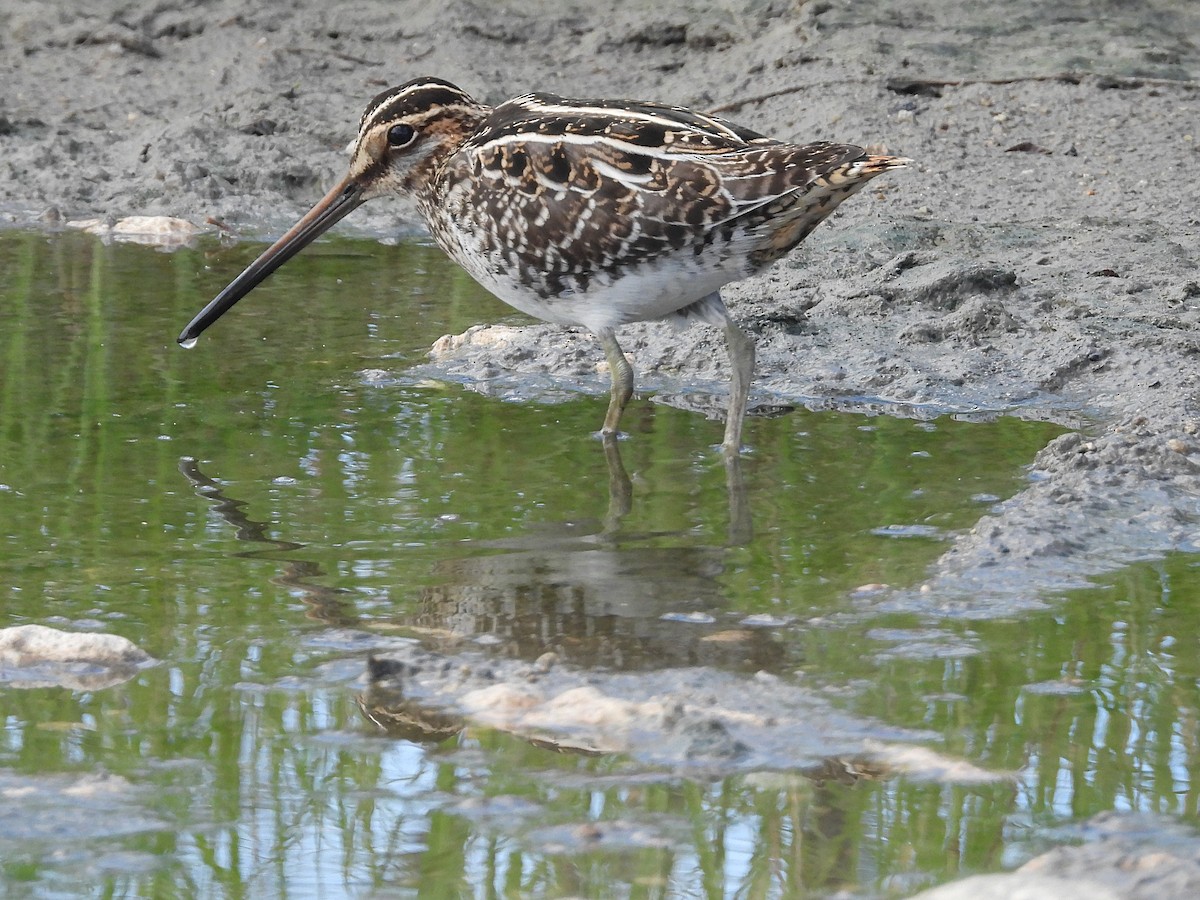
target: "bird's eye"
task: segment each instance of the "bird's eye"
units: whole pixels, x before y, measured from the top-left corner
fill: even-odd
[[[387,138],[389,146],[393,148],[402,148],[413,142],[416,136],[416,130],[410,125],[401,123],[391,126],[387,133]]]

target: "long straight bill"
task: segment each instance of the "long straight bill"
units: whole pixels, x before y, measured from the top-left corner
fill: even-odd
[[[186,347],[194,346],[198,336],[261,282],[319,236],[360,205],[365,198],[359,185],[347,178],[330,190],[306,215],[265,251],[195,316],[179,335],[178,342]]]

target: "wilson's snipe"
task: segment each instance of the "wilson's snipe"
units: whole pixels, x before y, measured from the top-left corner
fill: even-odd
[[[651,319],[699,320],[724,328],[732,369],[731,395],[724,438],[725,451],[737,454],[754,360],[754,342],[729,317],[718,291],[724,285],[755,273],[787,254],[842,202],[879,174],[904,165],[906,159],[868,154],[861,147],[823,142],[800,145],[779,142],[712,116],[656,103],[565,99],[547,94],[529,94],[490,109],[447,81],[424,77],[379,94],[363,113],[348,175],[216,297],[183,330],[178,341],[188,347],[213,322],[288,259],[366,200],[390,194],[412,194],[438,244],[486,288],[515,308],[551,323],[583,326],[598,336],[612,372],[611,398],[602,432],[612,437],[633,390],[633,370],[614,336],[617,325]]]

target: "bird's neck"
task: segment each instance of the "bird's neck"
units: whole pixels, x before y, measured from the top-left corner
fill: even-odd
[[[469,106],[460,106],[449,110],[436,122],[428,126],[428,133],[434,140],[433,149],[421,162],[414,166],[408,175],[406,187],[420,198],[429,194],[443,180],[452,160],[467,141],[475,134],[492,111],[491,107],[481,104],[474,104]]]

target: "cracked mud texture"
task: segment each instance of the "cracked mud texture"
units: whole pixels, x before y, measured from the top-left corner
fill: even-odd
[[[340,176],[362,106],[382,88],[425,73],[448,78],[490,103],[538,88],[566,95],[655,99],[713,111],[779,139],[858,141],[913,158],[912,168],[876,180],[770,273],[725,289],[726,302],[759,341],[759,365],[751,402],[763,409],[792,404],[914,416],[1008,413],[1055,420],[1073,429],[1037,455],[1029,485],[953,540],[920,589],[881,591],[871,602],[937,618],[1006,616],[1053,600],[1052,593],[1136,560],[1195,548],[1200,537],[1200,337],[1200,114],[1200,4],[1160,0],[1134,5],[1082,0],[961,5],[943,2],[695,2],[667,9],[650,3],[396,3],[373,0],[337,7],[318,2],[93,4],[20,0],[0,8],[0,219],[14,226],[56,227],[66,219],[154,214],[223,222],[247,236],[279,234]],[[498,374],[526,396],[551,398],[565,389],[606,390],[601,354],[586,335],[535,325],[497,333],[483,328],[441,347],[424,372],[486,388]],[[661,392],[656,399],[720,415],[728,372],[718,333],[699,325],[680,334],[652,323],[622,330],[643,387]],[[377,200],[343,224],[350,232],[381,237],[420,229],[411,208]]]

